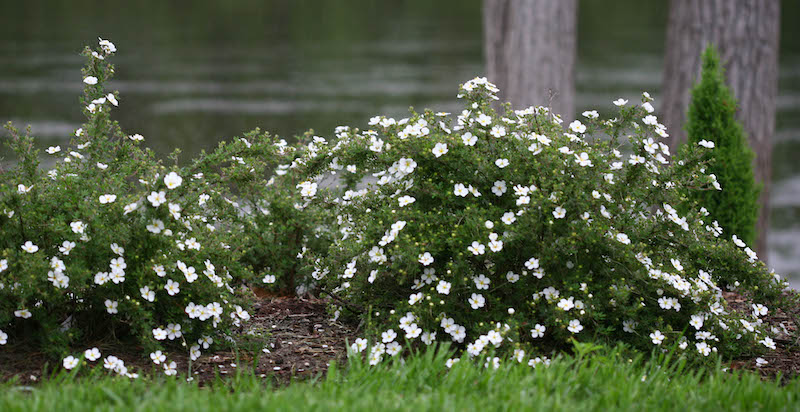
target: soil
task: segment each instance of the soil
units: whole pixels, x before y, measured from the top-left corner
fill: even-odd
[[[202,385],[236,374],[239,369],[253,371],[258,376],[282,384],[295,380],[321,376],[326,372],[330,363],[344,359],[346,355],[346,342],[353,342],[355,338],[355,328],[332,320],[326,309],[326,302],[316,298],[273,297],[260,300],[256,303],[246,330],[242,331],[245,342],[248,334],[259,339],[253,339],[257,347],[245,348],[246,344],[240,343],[240,351],[224,350],[211,352],[204,351],[202,357],[192,363],[192,379]],[[48,360],[44,353],[27,351],[23,348],[6,347],[0,353],[0,383],[16,378],[18,384],[27,385],[33,384],[48,376],[51,371],[60,369],[61,365],[46,364]],[[125,347],[96,344],[104,356],[112,354],[123,360],[129,371],[148,375],[155,372],[162,373],[150,359],[142,355],[143,351],[141,347]],[[183,376],[188,370],[190,360],[186,352],[166,353],[168,360],[176,362],[178,372]],[[93,363],[93,367],[102,367],[102,359]]]
[[[356,327],[333,321],[326,311],[326,301],[315,298],[283,297],[260,297],[246,331],[242,331],[242,336],[266,337],[266,344],[255,339],[257,349],[248,351],[240,343],[240,351],[225,350],[203,353],[203,357],[192,363],[192,379],[203,385],[235,374],[240,370],[253,370],[257,376],[271,380],[279,385],[302,379],[323,376],[331,363],[343,360],[346,355],[346,342],[353,342],[357,334]],[[761,356],[767,363],[759,366],[755,359],[759,356],[734,360],[729,364],[732,370],[748,369],[760,374],[766,379],[774,379],[779,376],[786,378],[800,376],[800,306],[787,313],[781,310],[770,311],[763,319],[772,329],[778,349]],[[18,384],[27,385],[34,384],[49,375],[47,371],[59,370],[61,365],[48,365],[44,353],[27,351],[23,348],[6,347],[0,353],[0,383],[15,378]],[[134,347],[124,348],[98,344],[103,355],[113,354],[123,360],[130,370],[142,374],[161,373],[160,369],[141,354],[143,349]],[[752,311],[751,302],[736,293],[726,292],[725,297],[732,309],[748,313]],[[178,364],[177,369],[182,375],[188,370],[189,358],[185,353],[171,353],[166,356]],[[102,367],[101,361],[97,361],[94,367]]]

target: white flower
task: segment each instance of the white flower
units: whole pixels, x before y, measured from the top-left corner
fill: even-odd
[[[758,342],[761,343],[766,347],[773,350],[776,350],[776,346],[775,342],[768,336]]]
[[[755,317],[763,316],[767,315],[768,311],[768,308],[762,304],[754,304],[752,305],[753,309],[753,313]]]
[[[473,279],[477,289],[479,290],[483,289],[484,290],[488,290],[491,280],[481,273],[480,275],[474,278]]]
[[[441,279],[437,285],[436,289],[438,293],[448,295],[450,292],[452,284]]]
[[[507,192],[507,186],[505,181],[495,181],[491,189],[492,192],[497,196],[501,196],[505,193]]]
[[[565,217],[566,211],[563,207],[559,206],[555,208],[556,209],[552,212],[553,216],[557,219],[560,219]]]
[[[18,190],[17,190],[19,194],[24,194],[28,192],[32,189],[33,185],[29,187],[24,185],[25,184],[19,184],[17,187]]]
[[[70,370],[77,366],[79,363],[79,359],[72,356],[69,356],[63,359],[63,367],[68,370]]]
[[[470,246],[468,246],[468,251],[472,252],[475,255],[481,255],[485,253],[485,246],[474,240]]]
[[[133,203],[126,205],[123,209],[124,213],[122,214],[126,215],[134,211],[138,208],[138,203]]]
[[[424,266],[428,266],[434,262],[434,258],[432,256],[429,252],[423,252],[425,253],[419,255],[418,257],[418,261]]]
[[[463,184],[459,183],[454,185],[454,194],[457,196],[462,197],[466,197],[469,193],[469,191]]]
[[[87,77],[83,79],[83,82],[88,85],[95,85],[99,82],[98,81],[97,77],[91,76],[87,76]]]
[[[394,329],[390,329],[381,334],[382,342],[384,343],[388,343],[394,341],[397,336],[397,333],[392,330]]]
[[[485,298],[480,294],[473,293],[469,299],[468,300],[473,310],[474,309],[478,309],[485,306]]]
[[[732,240],[735,245],[741,248],[745,248],[746,246],[746,244],[734,234],[733,236],[732,234]]]
[[[116,98],[112,93],[110,93],[106,95],[106,99],[113,105],[115,106],[119,106],[118,100]]]
[[[156,328],[152,330],[153,335],[156,340],[165,340],[167,337],[167,331],[160,328]]]
[[[568,298],[570,299],[562,299],[558,302],[557,307],[562,310],[567,311],[571,309],[575,306],[574,302],[572,298]]]
[[[45,151],[49,154],[54,154],[60,152],[61,150],[60,146],[51,146]]]
[[[697,349],[699,353],[705,356],[709,355],[711,351],[711,349],[706,342],[700,342],[695,344]]]
[[[704,139],[697,144],[699,145],[708,148],[713,148],[715,147],[715,143],[713,141],[709,141]]]
[[[147,200],[151,203],[153,207],[157,207],[166,202],[166,198],[165,193],[166,192],[162,191],[157,192],[153,191],[147,196]]]
[[[625,244],[629,244],[631,243],[629,238],[626,234],[622,233],[620,233],[616,235],[616,239],[621,243]]]
[[[140,134],[135,134],[127,137],[133,141],[138,142],[145,140],[144,139],[144,137]]]
[[[476,120],[480,125],[485,127],[486,126],[490,125],[492,121],[490,116],[484,115],[486,114],[481,113],[477,118]]]
[[[410,204],[415,202],[416,199],[414,197],[406,195],[399,198],[398,201],[400,207],[403,207]]]
[[[700,315],[693,315],[691,316],[690,325],[692,326],[697,330],[701,329],[704,323],[704,317]]]
[[[36,253],[39,249],[39,247],[31,242],[32,241],[26,241],[26,243],[25,244],[21,246],[21,249],[28,253]]]
[[[533,258],[533,257],[529,259],[524,264],[527,269],[532,270],[538,268],[539,268],[539,259]]]
[[[755,360],[757,368],[758,367],[761,367],[767,365],[769,362],[764,359],[760,357],[759,357]]]
[[[92,362],[96,361],[97,360],[101,357],[101,354],[98,348],[94,347],[95,348],[87,349],[84,353],[84,355],[86,359]]]
[[[661,345],[661,344],[665,338],[665,337],[659,330],[655,330],[655,331],[649,334],[649,336],[651,339],[653,344],[657,345]]]
[[[546,327],[542,325],[538,324],[537,323],[531,331],[531,336],[534,338],[539,338],[543,337],[546,330]]]
[[[491,128],[490,134],[494,137],[498,138],[502,137],[506,135],[506,129],[503,127],[498,125]]]
[[[574,319],[569,322],[569,326],[567,328],[570,332],[574,333],[578,333],[585,328],[581,325],[579,320],[575,319]]]
[[[475,145],[477,141],[477,137],[473,135],[469,132],[468,132],[463,135],[462,136],[462,140],[465,145],[469,146],[473,146]]]
[[[150,302],[154,302],[155,296],[155,292],[151,290],[148,286],[143,286],[145,287],[140,288],[140,293],[143,299]]]
[[[8,263],[7,259],[3,259],[1,260],[0,261],[0,272],[2,272],[8,268]]]
[[[411,294],[408,301],[409,303],[409,305],[413,305],[423,299],[423,293],[421,292],[415,294]]]
[[[164,177],[164,183],[168,189],[174,189],[180,186],[183,180],[178,174],[174,172],[170,172],[167,176]]]
[[[170,376],[175,376],[177,373],[176,366],[177,368],[176,362],[173,361],[168,364],[166,362],[163,364],[164,370],[165,375]]]
[[[14,313],[15,317],[26,319],[32,317],[32,313],[27,309],[23,309],[19,310],[16,310]]]
[[[683,267],[681,263],[678,259],[672,258],[670,260],[672,264],[677,271],[683,271]]]
[[[595,110],[591,110],[593,111],[585,111],[581,114],[585,117],[591,119],[595,119],[599,117],[599,115],[597,111]]]
[[[176,294],[180,292],[179,283],[173,281],[173,280],[169,279],[164,287],[170,296],[174,296]]]
[[[509,160],[504,158],[500,158],[495,161],[495,164],[498,168],[502,168],[500,169],[507,167],[509,164]]]
[[[150,357],[154,364],[161,364],[161,363],[166,361],[166,356],[159,350],[150,354]]]
[[[583,167],[592,167],[593,165],[592,161],[590,160],[588,154],[585,152],[583,152],[579,155],[575,154],[576,159],[576,163]]]
[[[265,283],[268,284],[272,284],[276,282],[276,277],[277,276],[268,274],[261,280]]]
[[[432,152],[436,158],[438,158],[447,153],[448,151],[447,145],[444,143],[437,143],[432,150]]]
[[[366,349],[368,343],[366,339],[361,338],[357,338],[353,344],[351,346],[352,350],[356,352],[361,352]]]
[[[627,100],[621,98],[616,99],[618,100],[613,101],[613,105],[614,104],[617,106],[622,106],[628,103],[628,100]]]
[[[111,42],[107,40],[101,39],[103,38],[98,38],[99,40],[99,45],[103,51],[104,53],[109,54],[116,52],[117,50],[114,44]]]
[[[579,120],[576,120],[569,124],[569,129],[576,133],[583,134],[586,130],[586,126],[582,124]]]
[[[104,194],[99,197],[99,201],[101,204],[105,204],[112,203],[115,201],[117,196],[112,194]]]
[[[118,312],[118,302],[116,301],[112,301],[107,299],[106,301],[105,299],[105,305],[106,309],[109,314],[117,314]]]

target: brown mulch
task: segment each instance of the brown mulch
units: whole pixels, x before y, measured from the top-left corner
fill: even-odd
[[[777,349],[773,351],[769,351],[760,357],[769,363],[758,367],[756,360],[759,356],[731,361],[731,369],[745,369],[754,371],[766,378],[773,379],[779,375],[788,378],[800,376],[800,325],[800,307],[796,307],[787,312],[780,309],[773,310],[771,307],[768,315],[761,318],[771,330],[771,336],[776,343]],[[732,310],[744,313],[752,313],[752,302],[739,294],[732,292],[724,292],[724,296]],[[784,296],[791,294],[797,295],[797,292],[784,292]]]
[[[241,343],[239,351],[223,350],[212,352],[204,351],[202,358],[192,363],[192,378],[202,385],[235,374],[240,370],[253,371],[256,375],[282,385],[294,380],[321,376],[326,372],[330,363],[344,359],[346,355],[346,342],[352,342],[356,336],[356,328],[333,321],[326,311],[326,301],[314,298],[282,297],[266,297],[257,301],[252,319],[239,337],[251,337],[258,346],[253,350],[246,350]],[[745,369],[761,374],[765,379],[773,379],[779,375],[789,379],[800,375],[800,306],[791,311],[771,310],[762,320],[770,326],[778,349],[760,356],[767,361],[767,365],[757,366],[756,357],[731,361],[730,368],[734,370]],[[61,364],[47,366],[47,358],[43,353],[8,347],[0,352],[0,382],[16,379],[19,384],[37,383],[47,371],[61,370]],[[121,348],[97,344],[104,356],[112,354],[124,360],[130,371],[142,374],[162,373],[161,369],[144,356],[141,348]],[[731,309],[747,313],[752,312],[751,301],[733,292],[724,292]],[[168,361],[177,361],[179,374],[186,376],[189,364],[188,354],[182,353],[167,353]],[[102,367],[102,359],[96,362],[94,367]]]
[[[352,342],[355,338],[355,328],[331,320],[331,316],[326,311],[326,302],[321,299],[289,297],[273,297],[258,301],[242,335],[253,340],[256,347],[241,342],[239,352],[231,350],[204,351],[202,357],[192,363],[192,379],[203,385],[237,373],[241,369],[283,385],[293,380],[322,376],[327,370],[330,362],[344,359],[346,352],[345,342]],[[54,371],[62,370],[60,364],[47,364],[48,359],[43,353],[27,351],[23,348],[6,348],[0,352],[0,382],[16,379],[19,384],[34,384]],[[125,348],[96,344],[104,356],[113,355],[123,360],[130,371],[146,375],[162,372],[161,367],[152,363],[141,348],[131,347]],[[169,361],[176,361],[179,375],[186,376],[189,365],[188,353],[165,353]],[[102,358],[92,365],[102,368]]]

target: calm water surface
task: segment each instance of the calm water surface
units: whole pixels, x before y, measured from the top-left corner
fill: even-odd
[[[190,3],[147,0],[116,5],[97,0],[49,1],[3,1],[0,5],[0,120],[31,125],[42,146],[65,144],[82,120],[77,99],[82,90],[80,70],[83,60],[78,54],[85,43],[95,45],[97,36],[110,39],[118,46],[117,79],[110,87],[121,92],[121,104],[114,114],[126,131],[144,134],[150,146],[163,155],[180,146],[185,160],[225,139],[257,127],[291,138],[310,128],[326,136],[339,124],[362,126],[375,114],[403,116],[409,106],[447,111],[460,109],[455,97],[458,84],[484,72],[481,38],[481,5],[479,0],[399,1],[253,1],[217,2],[198,0]],[[577,109],[612,110],[610,101],[620,96],[636,100],[645,89],[658,98],[661,79],[667,9],[667,1],[620,0],[608,2],[580,2],[577,83]],[[800,287],[800,30],[795,23],[800,14],[797,2],[783,2],[777,134],[774,143],[772,211],[769,264]]]

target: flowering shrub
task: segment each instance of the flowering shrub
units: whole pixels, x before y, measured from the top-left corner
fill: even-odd
[[[142,135],[126,135],[109,115],[120,102],[119,94],[104,92],[103,85],[115,72],[107,59],[117,50],[109,41],[101,41],[99,49],[83,51],[90,62],[83,71],[85,124],[77,131],[69,148],[49,147],[47,154],[64,157],[50,170],[42,170],[32,137],[7,126],[11,133],[10,145],[19,157],[17,166],[0,174],[0,345],[33,339],[51,353],[63,353],[69,344],[111,337],[136,341],[149,350],[180,342],[190,350],[193,358],[231,328],[250,318],[235,286],[254,277],[249,265],[242,263],[249,228],[241,224],[245,214],[233,199],[239,188],[245,195],[269,166],[261,157],[272,154],[275,146],[272,137],[254,132],[199,158],[186,167],[177,167],[177,150],[171,157],[176,166],[164,166],[149,149],[142,148]],[[85,359],[95,361],[100,355],[88,350]],[[115,359],[110,360],[110,368],[124,370]],[[73,357],[66,365],[74,366],[78,359]]]
[[[311,178],[297,187],[302,197],[335,211],[339,229],[327,253],[305,255],[316,268],[312,275],[337,295],[338,313],[357,313],[375,332],[371,340],[359,339],[352,346],[357,352],[368,348],[372,364],[401,352],[403,340],[414,344],[453,340],[473,356],[497,352],[511,353],[522,362],[526,351],[547,351],[572,341],[625,342],[640,348],[679,346],[701,356],[717,351],[731,355],[758,347],[775,347],[759,321],[784,286],[737,238],[732,243],[705,209],[686,200],[693,190],[723,190],[712,176],[703,173],[705,147],[691,146],[670,162],[670,152],[661,139],[669,136],[654,114],[650,96],[644,92],[640,105],[629,105],[622,98],[614,102],[620,109],[613,119],[601,120],[597,111],[588,111],[564,129],[560,117],[541,107],[496,113],[491,106],[498,89],[481,77],[462,84],[459,95],[467,104],[454,123],[447,113],[414,113],[402,120],[375,116],[368,131],[339,127],[336,142],[320,146],[297,161]],[[343,192],[318,191],[316,182],[346,167],[356,178],[371,181],[365,188]],[[721,292],[727,284],[759,302],[753,314],[741,315],[727,310]]]

